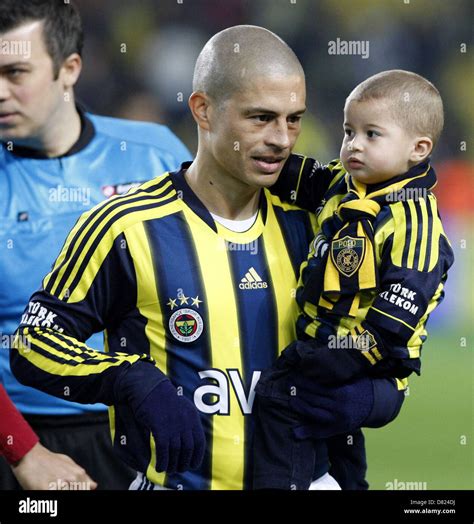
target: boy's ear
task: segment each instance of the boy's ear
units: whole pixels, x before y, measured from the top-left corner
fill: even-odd
[[[413,162],[418,163],[426,159],[430,154],[433,148],[433,142],[431,138],[427,137],[417,137],[415,142],[409,159]]]
[[[194,119],[200,128],[205,130],[209,130],[210,125],[209,120],[210,105],[210,101],[207,95],[201,91],[197,91],[192,93],[189,99],[188,103],[192,114]]]

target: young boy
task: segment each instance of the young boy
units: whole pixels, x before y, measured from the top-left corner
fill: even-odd
[[[308,209],[316,209],[319,232],[311,246],[308,260],[302,266],[297,298],[302,311],[297,323],[298,340],[285,349],[273,367],[263,373],[257,387],[254,488],[308,489],[328,437],[347,431],[356,431],[363,426],[377,427],[390,421],[398,414],[402,401],[387,413],[384,422],[378,424],[371,410],[373,394],[370,377],[382,377],[392,379],[402,393],[411,372],[420,373],[420,350],[426,336],[425,325],[429,315],[442,299],[447,270],[453,264],[453,254],[442,227],[432,189],[436,183],[436,175],[428,160],[443,128],[443,105],[438,90],[423,77],[407,71],[393,70],[374,75],[357,86],[347,98],[344,110],[344,137],[339,160],[322,167],[310,159],[292,156],[273,191],[283,199]],[[325,388],[347,384],[340,407],[325,403]],[[350,384],[356,380],[366,380],[367,386],[365,397],[351,398]],[[344,426],[336,424],[339,408],[347,413]]]

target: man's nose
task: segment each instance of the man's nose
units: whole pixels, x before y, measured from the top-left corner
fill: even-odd
[[[276,147],[281,150],[288,149],[291,145],[290,135],[289,133],[288,126],[286,119],[283,121],[275,120],[270,132],[267,138],[267,144]]]
[[[0,75],[0,102],[6,101],[10,96],[10,90],[9,85],[7,80],[5,79]]]

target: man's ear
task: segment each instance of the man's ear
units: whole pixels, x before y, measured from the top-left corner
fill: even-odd
[[[82,69],[82,59],[78,53],[73,53],[65,59],[60,69],[59,76],[65,89],[69,89],[73,87],[76,83],[78,79]]]
[[[424,136],[426,137],[417,137],[410,155],[410,160],[413,162],[418,163],[426,159],[430,154],[433,148],[433,142],[431,138]]]
[[[209,118],[212,111],[210,99],[206,94],[201,91],[197,91],[192,93],[189,99],[188,103],[192,114],[194,119],[200,128],[207,131],[210,129],[210,125]]]

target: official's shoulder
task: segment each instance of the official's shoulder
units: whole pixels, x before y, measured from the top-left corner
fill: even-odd
[[[129,120],[91,114],[86,115],[93,123],[97,134],[119,141],[125,141],[128,143],[156,148],[168,152],[176,151],[180,155],[187,153],[183,161],[188,159],[189,154],[186,148],[178,138],[167,126],[155,123]]]

